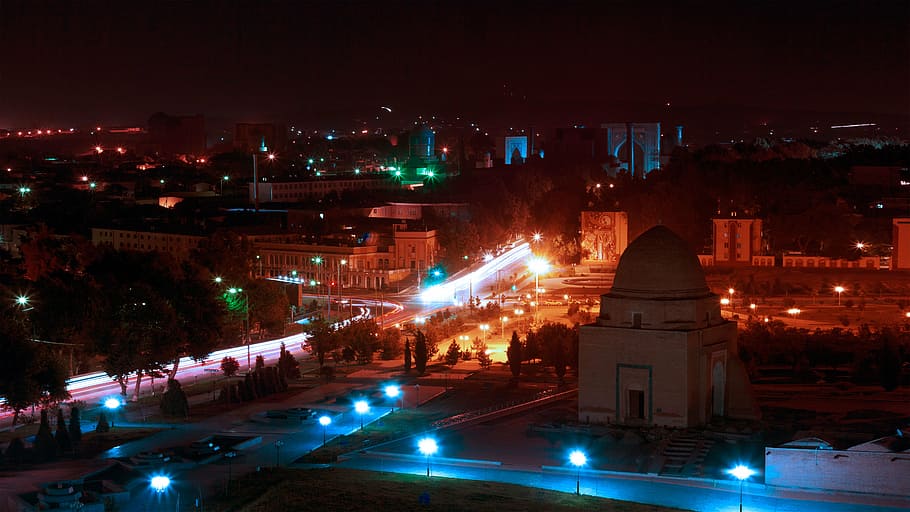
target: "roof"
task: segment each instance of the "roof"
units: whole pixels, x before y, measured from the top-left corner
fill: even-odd
[[[634,240],[623,253],[620,259],[610,295],[621,297],[644,299],[685,299],[706,297],[711,293],[706,283],[705,276],[696,254],[689,248],[688,244],[672,231],[663,225],[658,225],[651,228]]]

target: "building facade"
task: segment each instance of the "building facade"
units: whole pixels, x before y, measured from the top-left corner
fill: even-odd
[[[762,246],[762,220],[753,218],[730,217],[713,219],[713,265],[752,265],[753,256],[760,255]]]
[[[757,410],[751,397],[748,378],[736,350],[737,326],[721,316],[719,298],[709,290],[697,258],[682,239],[664,226],[655,226],[631,243],[620,259],[612,289],[601,297],[600,313],[595,323],[580,327],[579,341],[579,421],[587,423],[609,423],[646,426],[655,425],[684,428],[704,425],[716,417],[757,417]]]
[[[307,181],[287,182],[262,182],[258,184],[258,200],[265,203],[276,202],[299,202],[321,198],[330,193],[341,194],[348,191],[373,190],[378,191],[394,190],[400,186],[395,182],[383,178],[379,179],[355,178],[353,179],[327,179]],[[249,201],[253,203],[256,199],[254,192],[254,183],[249,183]]]
[[[906,270],[910,269],[910,218],[894,218],[892,221],[892,227],[893,237],[892,239],[893,249],[890,268],[894,270]]]
[[[600,265],[610,268],[615,268],[619,261],[620,256],[628,245],[628,217],[626,212],[581,211],[581,264],[586,265]]]
[[[94,246],[106,245],[119,250],[125,250],[145,252],[157,251],[170,254],[180,261],[188,259],[192,251],[198,248],[206,238],[205,236],[154,231],[144,231],[109,228],[91,228],[92,235],[91,240]]]

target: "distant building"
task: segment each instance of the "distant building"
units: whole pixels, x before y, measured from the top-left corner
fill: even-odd
[[[528,136],[506,136],[504,143],[504,159],[505,165],[522,164],[528,160]]]
[[[380,233],[364,242],[352,240],[346,243],[337,240],[333,243],[312,243],[291,236],[281,235],[260,238],[254,244],[260,263],[259,274],[264,277],[296,277],[306,283],[312,280],[319,283],[337,281],[342,288],[353,287],[358,288],[381,289],[418,272],[422,272],[435,265],[438,260],[440,248],[435,230],[410,227],[405,224],[395,224],[391,233]]]
[[[892,238],[893,250],[891,260],[891,270],[906,270],[910,269],[910,218],[895,218],[892,220],[893,234],[893,240]]]
[[[570,128],[559,128],[547,139],[547,154],[562,158],[584,159],[617,166],[610,169],[610,173],[622,168],[639,176],[645,176],[652,171],[661,167],[663,154],[661,124],[656,122],[648,123],[605,123],[596,128],[577,126]],[[677,126],[673,139],[666,146],[667,151],[682,144],[682,126]]]
[[[266,123],[236,123],[234,129],[234,138],[233,142],[234,148],[241,151],[250,152],[260,147],[264,140],[265,147],[275,150],[280,150],[287,145],[287,131],[285,126],[276,124]]]
[[[753,257],[761,254],[762,240],[762,223],[760,219],[737,217],[713,218],[713,265],[752,265]]]
[[[91,228],[92,234],[91,239],[94,246],[109,246],[119,250],[147,252],[156,251],[170,254],[179,261],[188,260],[193,250],[197,249],[207,237],[201,234],[191,234],[172,232],[141,230],[135,230],[111,228]]]
[[[609,268],[615,268],[619,261],[620,256],[628,244],[628,219],[627,212],[581,211],[581,264],[592,266],[603,266]]]
[[[148,122],[150,143],[155,151],[165,155],[203,155],[206,150],[206,143],[205,124],[203,115],[181,116],[173,116],[158,112],[150,117]]]
[[[450,218],[466,219],[470,218],[470,205],[466,203],[400,203],[392,202],[385,205],[370,208],[367,216],[371,218],[381,218],[407,220],[418,220],[424,218],[427,214],[431,213],[437,217],[445,219]]]
[[[736,347],[737,325],[721,316],[719,299],[708,287],[698,259],[682,239],[664,226],[655,226],[633,241],[621,256],[611,291],[601,296],[600,313],[595,323],[581,326],[579,339],[578,418],[583,423],[609,423],[644,426],[656,425],[683,428],[705,425],[714,417],[757,418],[758,410],[751,396],[748,377]]]
[[[341,194],[348,191],[384,191],[393,190],[401,186],[395,181],[384,178],[351,178],[349,179],[321,179],[291,182],[259,182],[258,187],[258,200],[265,203],[274,202],[284,202],[288,203],[299,202],[315,199],[319,199],[331,193]],[[249,183],[249,201],[254,202],[254,183]]]

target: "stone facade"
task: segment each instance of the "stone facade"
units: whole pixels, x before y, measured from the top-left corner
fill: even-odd
[[[600,313],[595,323],[581,326],[579,352],[579,422],[612,423],[632,425],[659,425],[684,428],[706,424],[715,416],[754,418],[758,416],[744,368],[737,355],[736,343],[737,325],[721,317],[719,297],[710,291],[696,256],[679,237],[663,226],[655,226],[636,239],[622,255],[611,291],[601,297]]]

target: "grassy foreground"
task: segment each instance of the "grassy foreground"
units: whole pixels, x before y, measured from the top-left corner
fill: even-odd
[[[632,512],[655,512],[677,510],[669,508],[571,494],[507,484],[440,478],[427,479],[419,476],[332,468],[304,470],[282,469],[264,471],[247,476],[232,488],[230,497],[221,496],[207,508],[217,511],[241,511],[248,512],[322,510],[366,511],[391,510],[398,512],[411,511],[446,511],[501,512],[505,510],[526,511],[573,511],[588,510]],[[425,492],[430,504],[421,503],[420,498]]]

